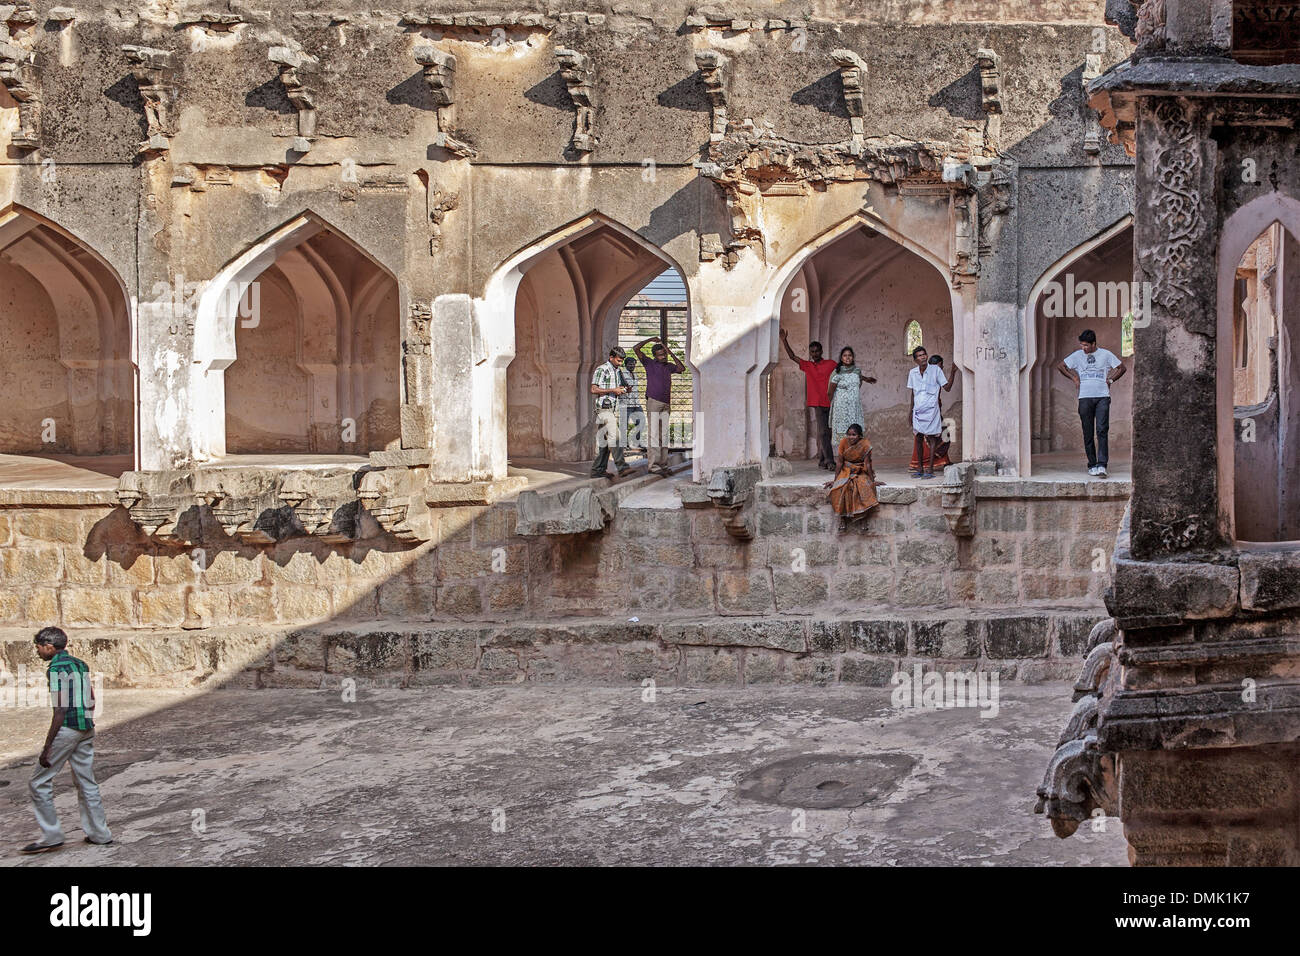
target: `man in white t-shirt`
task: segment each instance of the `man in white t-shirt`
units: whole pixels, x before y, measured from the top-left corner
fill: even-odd
[[[1110,385],[1125,374],[1127,368],[1111,351],[1098,348],[1095,331],[1088,329],[1079,334],[1080,348],[1068,356],[1057,366],[1058,370],[1078,386],[1079,409],[1090,476],[1107,478],[1109,417],[1110,411]]]

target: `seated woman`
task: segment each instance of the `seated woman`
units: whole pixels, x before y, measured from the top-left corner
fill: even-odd
[[[861,424],[851,424],[846,430],[845,437],[840,441],[837,454],[837,473],[834,479],[825,483],[824,487],[830,489],[829,499],[832,507],[840,517],[840,531],[847,530],[850,521],[866,516],[870,509],[877,505],[876,480],[870,456],[871,443],[865,438]]]

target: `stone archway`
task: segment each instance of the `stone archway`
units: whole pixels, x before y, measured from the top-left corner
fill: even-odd
[[[361,454],[382,449],[400,437],[401,333],[398,285],[394,277],[343,233],[309,213],[290,222],[230,262],[200,294],[196,323],[195,388],[203,396],[207,415],[195,430],[198,459],[210,459],[232,454]]]
[[[57,225],[23,209],[14,206],[0,214],[0,318],[5,346],[0,352],[0,453],[122,458],[120,471],[128,468],[136,447],[134,348],[129,306],[123,283],[111,267],[87,245]]]
[[[953,293],[944,273],[932,258],[868,221],[858,218],[811,247],[793,269],[780,298],[780,327],[788,332],[794,352],[805,358],[809,341],[820,341],[826,358],[835,359],[843,346],[853,346],[858,364],[878,382],[861,386],[866,431],[880,459],[907,459],[912,447],[910,404],[905,386],[911,363],[906,346],[911,323],[919,324],[922,344],[934,354],[941,355],[949,374],[956,355]],[[799,459],[816,457],[805,411],[805,377],[782,350],[769,378],[769,438],[777,455]],[[960,379],[943,396],[943,412],[952,438],[962,435],[962,385]],[[954,441],[952,455],[957,458],[961,442]]]
[[[1040,455],[1040,462],[1078,464],[1083,458],[1076,387],[1057,371],[1056,365],[1078,347],[1078,334],[1088,328],[1096,333],[1099,347],[1108,349],[1132,368],[1132,319],[1125,319],[1126,313],[1140,311],[1142,304],[1133,284],[1133,240],[1132,217],[1128,215],[1057,260],[1033,285],[1026,307],[1027,359],[1022,382],[1022,402],[1027,410],[1027,429],[1022,438],[1022,456],[1033,474],[1033,458]],[[1132,410],[1133,378],[1131,373],[1113,385],[1110,415],[1110,463],[1126,464],[1132,459]]]
[[[1231,506],[1233,537],[1242,542],[1300,541],[1300,344],[1300,201],[1275,193],[1255,198],[1224,222],[1218,260],[1217,389],[1218,441],[1233,454],[1219,454],[1222,497]]]
[[[564,462],[590,461],[594,453],[593,408],[589,387],[594,369],[604,361],[609,348],[618,343],[619,316],[630,299],[666,268],[681,273],[675,262],[636,233],[598,214],[592,214],[512,257],[489,279],[487,300],[496,303],[495,312],[502,312],[508,300],[513,319],[513,349],[504,371],[505,413],[498,426],[505,439],[504,451],[512,460],[537,459]]]

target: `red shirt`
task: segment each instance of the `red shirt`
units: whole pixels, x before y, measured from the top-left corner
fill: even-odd
[[[799,368],[806,374],[806,406],[811,407],[830,407],[830,400],[828,396],[829,386],[829,378],[838,365],[834,360],[824,359],[814,363],[808,360],[798,360]]]

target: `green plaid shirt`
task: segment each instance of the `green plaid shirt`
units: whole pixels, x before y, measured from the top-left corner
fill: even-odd
[[[616,369],[609,361],[595,368],[591,384],[599,388],[608,389],[626,385],[620,369]],[[617,411],[628,404],[628,394],[619,396],[611,395],[594,395],[596,411],[606,410]]]
[[[47,672],[52,708],[67,708],[63,726],[81,731],[93,729],[94,696],[89,669],[84,662],[64,651],[58,651],[50,662]]]

